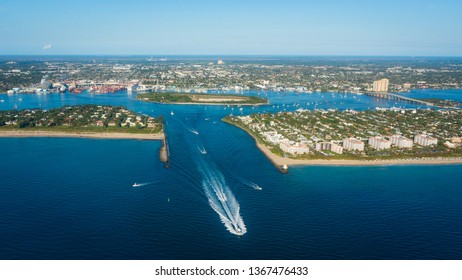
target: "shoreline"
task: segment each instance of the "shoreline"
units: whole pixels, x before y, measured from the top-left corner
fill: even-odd
[[[246,129],[236,124],[227,121],[223,121],[240,129],[241,129],[253,138],[258,149],[279,169],[282,165],[293,166],[378,166],[401,165],[445,165],[462,164],[462,157],[450,157],[446,158],[438,157],[433,158],[429,157],[421,158],[397,159],[365,160],[359,159],[358,160],[326,159],[297,159],[285,158],[272,153],[269,147],[259,142],[257,138],[250,132]]]
[[[137,134],[133,133],[113,132],[71,132],[49,131],[31,131],[11,130],[9,131],[0,131],[0,138],[17,138],[40,137],[67,138],[81,138],[104,139],[125,139],[148,140],[163,140],[165,137],[164,133],[162,132],[154,134]]]

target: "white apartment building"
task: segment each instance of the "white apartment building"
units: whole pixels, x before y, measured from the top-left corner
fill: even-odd
[[[331,149],[329,149],[333,152],[337,153],[338,154],[342,154],[343,152],[343,147],[337,144],[333,143],[332,142]]]
[[[437,139],[428,135],[424,134],[417,134],[419,135],[415,135],[414,140],[415,143],[422,146],[427,146],[436,145],[437,143]]]
[[[389,149],[390,149],[391,145],[391,141],[387,140],[380,136],[376,136],[374,137],[370,137],[368,143],[371,147],[378,150]]]
[[[317,142],[315,148],[318,151],[329,150],[338,154],[342,154],[343,152],[343,147],[340,146],[340,145],[330,142]]]
[[[288,142],[283,142],[279,144],[279,146],[281,149],[283,151],[290,154],[305,154],[309,152],[309,149],[307,145],[300,143],[291,144]]]
[[[349,150],[353,150],[364,151],[364,142],[361,141],[355,138],[347,138],[343,140],[343,148]]]
[[[283,135],[276,133],[278,132],[271,131],[269,132],[264,132],[263,135],[267,141],[273,144],[278,144],[283,141],[286,140],[287,140]]]
[[[390,137],[391,144],[401,148],[412,148],[413,146],[413,142],[412,140],[401,135],[394,135]]]

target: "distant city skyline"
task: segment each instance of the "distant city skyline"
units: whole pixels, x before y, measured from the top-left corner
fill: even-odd
[[[458,14],[462,9],[462,2],[453,0],[429,1],[383,1],[379,3],[361,0],[353,1],[328,0],[324,1],[238,1],[91,1],[68,2],[48,0],[38,1],[18,1],[0,2],[0,55],[309,55],[398,56],[462,56],[462,17]]]

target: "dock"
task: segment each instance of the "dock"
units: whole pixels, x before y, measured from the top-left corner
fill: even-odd
[[[165,126],[166,125],[162,124],[163,128],[162,129],[164,132],[164,136],[162,140],[162,145],[159,151],[159,158],[161,162],[165,163],[165,167],[168,168],[170,168],[170,155],[168,143],[167,136],[165,132]]]
[[[288,166],[286,165],[278,165],[274,162],[271,160],[272,162],[281,173],[286,174],[288,173]]]

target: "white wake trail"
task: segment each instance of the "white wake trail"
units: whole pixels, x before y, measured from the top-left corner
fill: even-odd
[[[249,180],[239,176],[235,176],[236,178],[241,184],[251,187],[256,190],[262,190],[262,187],[261,187],[257,184]]]
[[[192,128],[185,127],[192,133],[197,135],[200,133],[198,131]]]
[[[248,231],[240,214],[240,206],[230,189],[227,185],[223,176],[216,168],[214,169],[206,162],[202,160],[199,160],[199,169],[203,176],[203,187],[209,203],[213,210],[219,215],[220,219],[228,231],[236,235],[240,236],[246,233]]]
[[[147,182],[143,183],[134,183],[132,186],[134,187],[138,187],[145,186],[155,183],[153,182]]]

